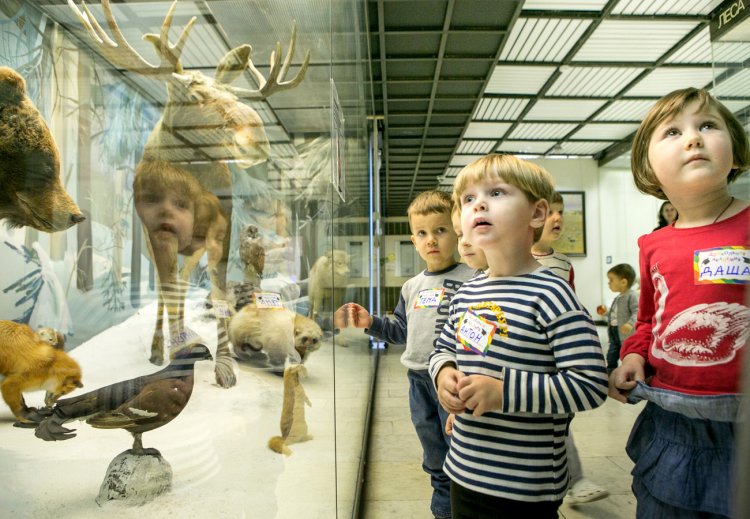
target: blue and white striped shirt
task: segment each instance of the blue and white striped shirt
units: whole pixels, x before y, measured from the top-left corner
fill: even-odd
[[[448,319],[430,358],[430,373],[433,379],[446,363],[453,363],[466,375],[480,374],[504,379],[502,409],[477,417],[467,412],[456,415],[450,450],[443,469],[456,483],[477,492],[519,501],[561,500],[566,492],[568,477],[565,438],[571,414],[601,406],[607,394],[607,379],[604,359],[594,323],[567,283],[548,269],[541,268],[529,274],[515,277],[491,278],[483,274],[463,284],[451,302]],[[470,310],[498,327],[484,356],[465,348],[456,338],[460,317]]]

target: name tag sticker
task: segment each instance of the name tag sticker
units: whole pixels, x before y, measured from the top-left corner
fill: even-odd
[[[471,351],[482,356],[486,356],[487,351],[497,327],[495,324],[476,314],[471,311],[467,311],[460,319],[457,332],[457,338],[466,351]]]
[[[730,246],[694,251],[694,274],[695,284],[709,284],[713,283],[724,284],[745,284],[750,283],[750,248],[738,246],[734,247]]]
[[[228,318],[232,316],[230,311],[229,304],[224,300],[213,300],[212,303],[215,316],[221,318]]]
[[[444,296],[445,288],[439,289],[425,289],[420,291],[414,304],[414,308],[433,308],[439,306]]]
[[[264,308],[281,309],[282,307],[281,295],[279,293],[263,292],[259,292],[254,295],[256,308]]]

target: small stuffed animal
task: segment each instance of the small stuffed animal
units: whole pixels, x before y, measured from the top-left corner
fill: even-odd
[[[311,353],[319,349],[323,333],[320,327],[310,319],[284,308],[258,308],[252,303],[241,309],[231,320],[229,326],[229,338],[234,347],[235,353],[240,359],[251,360],[255,353],[264,352],[272,371],[282,374],[287,357],[295,363],[303,363]]]
[[[292,452],[287,446],[294,443],[299,443],[313,439],[313,436],[309,434],[305,416],[305,405],[311,406],[311,403],[305,392],[300,380],[307,375],[306,367],[300,365],[287,367],[284,372],[284,392],[281,417],[280,422],[281,436],[275,436],[269,439],[268,445],[271,450],[289,456]]]

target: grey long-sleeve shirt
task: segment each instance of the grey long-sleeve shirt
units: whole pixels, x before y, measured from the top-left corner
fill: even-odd
[[[462,263],[458,263],[444,270],[435,272],[424,271],[410,279],[404,284],[392,319],[373,316],[372,326],[364,331],[372,336],[390,343],[399,344],[406,343],[406,348],[401,357],[402,364],[409,369],[418,370],[427,370],[429,365],[429,356],[435,348],[435,342],[447,320],[450,301],[462,284],[476,275],[476,270]]]

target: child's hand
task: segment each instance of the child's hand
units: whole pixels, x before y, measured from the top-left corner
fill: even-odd
[[[627,397],[629,392],[636,386],[636,381],[645,381],[645,359],[641,356],[637,354],[628,354],[623,359],[621,365],[610,374],[609,381],[609,389],[608,393],[610,397],[623,403],[627,403]]]
[[[448,415],[446,422],[445,431],[446,435],[451,436],[453,431],[453,426],[455,419],[455,414],[452,413]]]
[[[357,328],[366,328],[370,327],[372,323],[372,319],[368,311],[363,307],[355,303],[347,303],[338,308],[334,314],[334,326],[337,328],[345,328],[350,326]]]
[[[620,327],[620,332],[624,335],[626,335],[632,332],[633,328],[632,324],[626,323]]]
[[[459,413],[464,411],[466,407],[463,401],[459,398],[457,385],[465,376],[462,372],[458,371],[452,364],[448,364],[440,370],[436,378],[438,398],[442,407],[450,413]]]
[[[472,414],[477,417],[489,411],[497,411],[501,409],[503,400],[503,389],[504,385],[503,381],[484,375],[468,375],[458,382],[459,397],[463,402],[466,408],[473,410]]]

